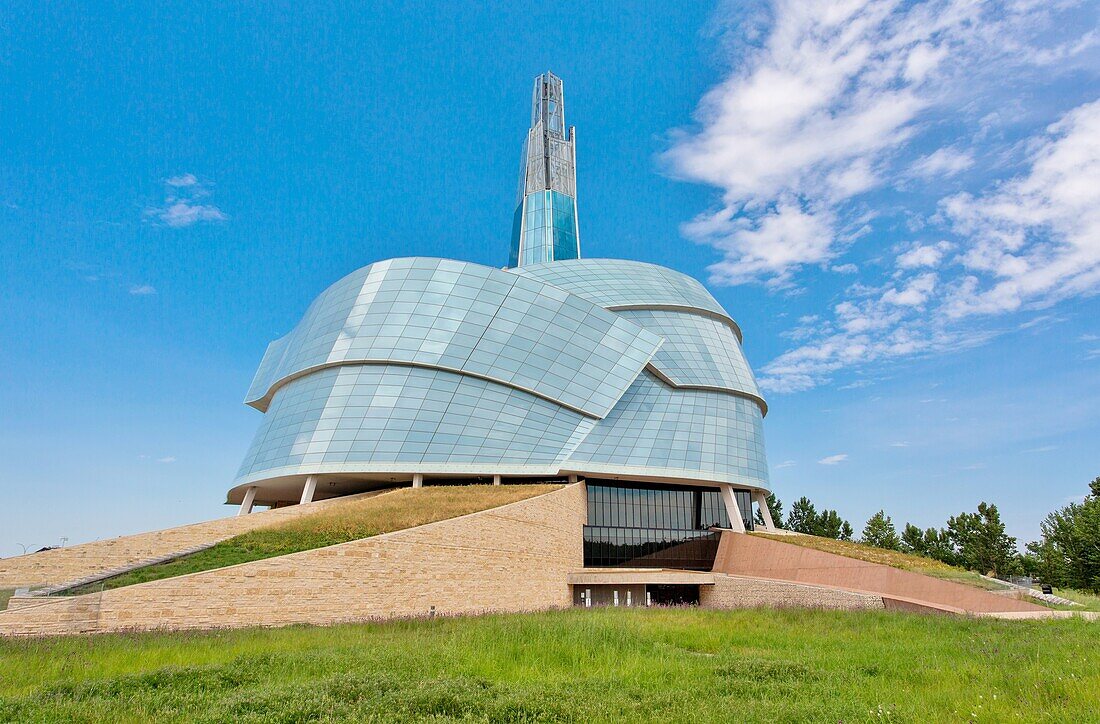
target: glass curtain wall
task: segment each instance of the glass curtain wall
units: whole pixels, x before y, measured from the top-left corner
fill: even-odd
[[[589,480],[587,484],[588,518],[584,531],[585,567],[648,567],[711,570],[720,535],[708,528],[730,528],[730,522],[717,489],[708,488],[615,483]],[[736,491],[746,529],[752,529],[750,497],[748,491]]]

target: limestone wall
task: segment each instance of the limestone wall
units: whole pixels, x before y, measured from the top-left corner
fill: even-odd
[[[537,610],[572,604],[566,576],[583,564],[581,528],[586,514],[583,485],[575,484],[548,494],[477,513],[366,539],[235,566],[74,597],[54,597],[42,602],[22,601],[0,614],[0,635],[44,635],[162,628],[177,629],[284,625],[298,623],[323,624],[381,618],[425,616],[433,609],[440,615]]]
[[[318,512],[332,505],[338,505],[345,501],[378,495],[385,490],[356,495],[204,522],[157,531],[108,539],[25,555],[0,559],[0,588],[35,587],[67,582],[187,550],[198,546],[212,544],[249,531]]]
[[[884,606],[882,597],[834,588],[755,578],[745,578],[720,574],[714,574],[714,585],[700,586],[700,606],[708,608],[803,608],[837,610],[882,610]]]

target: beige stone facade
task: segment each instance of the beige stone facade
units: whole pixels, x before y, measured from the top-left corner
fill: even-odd
[[[15,557],[0,559],[0,589],[58,584],[121,568],[205,545],[210,545],[240,534],[318,512],[330,505],[337,505],[344,501],[379,495],[378,491],[358,495],[214,520],[157,531],[109,539]]]
[[[836,610],[883,610],[883,597],[823,586],[814,586],[782,581],[714,574],[714,584],[700,586],[700,606],[710,608],[734,609],[743,608],[802,608]]]
[[[574,484],[551,493],[482,512],[352,542],[254,562],[80,596],[43,599],[13,599],[8,611],[0,612],[0,635],[45,635],[152,629],[184,629],[333,623],[385,618],[523,611],[570,606],[571,596],[567,576],[583,564],[581,529],[585,519],[584,485]]]

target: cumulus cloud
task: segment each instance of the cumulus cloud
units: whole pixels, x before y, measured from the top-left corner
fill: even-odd
[[[194,174],[187,173],[165,179],[166,192],[164,201],[160,206],[148,207],[145,211],[146,220],[173,228],[182,228],[205,222],[221,222],[227,220],[228,216],[214,204],[201,201],[211,194],[212,184],[200,180]]]
[[[847,460],[849,456],[846,454],[837,454],[825,457],[817,461],[818,464],[825,465],[836,465]]]

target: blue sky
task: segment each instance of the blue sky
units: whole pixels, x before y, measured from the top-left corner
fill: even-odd
[[[1044,513],[1084,494],[1100,463],[1100,51],[1096,2],[1009,2],[675,3],[516,3],[490,11],[474,3],[266,4],[261,8],[161,2],[136,10],[121,3],[16,3],[0,13],[0,556],[60,541],[76,542],[230,514],[221,503],[261,416],[240,402],[268,340],[286,333],[321,289],[360,265],[398,255],[448,256],[493,265],[505,263],[531,78],[549,68],[566,79],[567,121],[577,126],[582,254],[657,261],[705,280],[746,332],[746,351],[770,397],[766,431],[774,488],[786,503],[803,494],[861,525],[876,509],[926,527],[986,499],[999,505],[1012,534],[1031,540]]]

